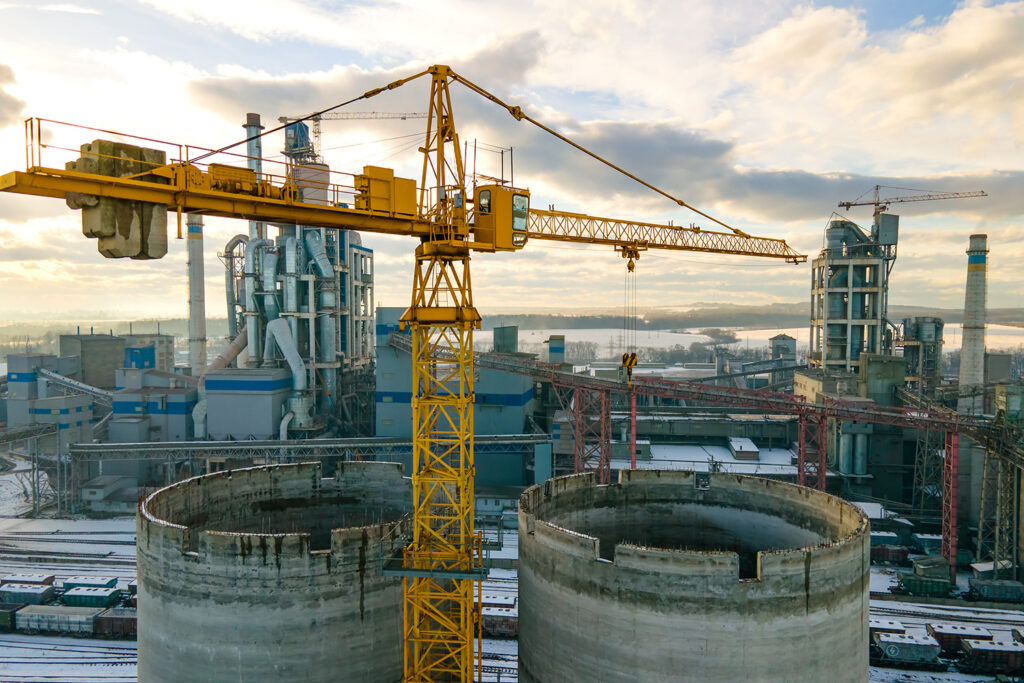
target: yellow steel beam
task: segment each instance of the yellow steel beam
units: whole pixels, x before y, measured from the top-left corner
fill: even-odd
[[[135,179],[114,177],[50,168],[38,168],[28,172],[15,171],[0,176],[0,191],[64,199],[68,193],[73,193],[161,204],[172,210],[201,213],[205,215],[290,224],[295,224],[397,235],[426,236],[430,231],[430,223],[407,217],[397,217],[381,211],[371,211],[317,204],[202,188],[163,184]]]
[[[527,227],[529,239],[533,239],[596,244],[620,247],[675,250],[777,258],[793,263],[801,263],[807,261],[807,256],[796,252],[782,239],[761,237],[706,230],[695,227],[683,227],[598,217],[575,213],[530,209]]]

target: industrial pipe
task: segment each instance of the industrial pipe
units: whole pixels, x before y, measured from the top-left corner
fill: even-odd
[[[247,325],[243,325],[243,327],[222,353],[211,363],[205,369],[200,377],[201,381],[207,374],[225,367],[248,345]]]
[[[284,242],[285,255],[284,274],[284,311],[288,313],[298,313],[298,283],[297,279],[299,268],[298,241],[294,236],[288,236]],[[289,316],[289,325],[293,339],[297,337],[298,327],[297,317]]]
[[[334,269],[331,263],[319,233],[315,231],[310,231],[305,234],[304,239],[306,246],[309,251],[310,256],[313,260],[320,275],[325,278],[334,278]]]
[[[294,412],[288,411],[281,420],[279,430],[279,439],[283,441],[287,440],[287,432],[288,426],[294,416]]]
[[[306,390],[307,386],[305,366],[300,356],[294,339],[291,334],[288,323],[282,317],[267,323],[268,332],[272,333],[287,362],[293,374],[293,389],[297,392],[302,392]]]
[[[228,323],[228,336],[233,339],[238,333],[237,325],[236,310],[238,303],[238,294],[234,274],[234,263],[238,256],[234,250],[240,245],[244,245],[248,239],[247,235],[238,234],[231,238],[224,247],[225,273],[225,287]]]
[[[244,269],[246,290],[245,295],[245,307],[246,325],[248,332],[248,345],[250,359],[249,364],[254,366],[260,362],[261,322],[256,303],[257,279],[256,253],[272,244],[269,240],[259,238],[248,240],[245,249],[245,260]]]

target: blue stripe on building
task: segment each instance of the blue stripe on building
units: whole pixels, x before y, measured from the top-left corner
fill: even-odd
[[[970,254],[968,257],[968,264],[981,264],[986,263],[986,254]]]
[[[52,409],[46,408],[31,408],[29,411],[30,414],[43,415],[49,415],[53,414]]]
[[[26,373],[23,372],[19,373],[10,372],[12,373],[8,373],[8,382],[35,382],[37,378],[36,373],[32,372]]]
[[[205,387],[207,392],[212,391],[275,391],[287,389],[291,389],[292,385],[292,379],[288,377],[272,380],[256,380],[250,381],[235,379],[222,379],[210,378],[206,380]]]
[[[376,335],[386,335],[392,332],[396,332],[400,331],[400,326],[397,324],[393,324],[391,325],[379,323],[376,326]]]
[[[475,400],[475,405],[492,405],[521,407],[534,398],[534,389],[532,385],[528,390],[520,394],[488,393],[476,393]],[[388,403],[411,404],[411,392],[399,392],[377,391],[376,396],[376,403]]]
[[[144,409],[141,401],[113,401],[113,411],[115,415],[134,415],[151,414],[158,415],[162,414],[175,415],[185,415],[190,413],[195,404],[182,402],[168,403],[165,407],[161,409],[158,402],[148,402]]]

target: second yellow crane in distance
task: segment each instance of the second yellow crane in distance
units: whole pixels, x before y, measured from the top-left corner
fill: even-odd
[[[0,191],[61,198],[94,213],[86,235],[97,236],[104,255],[154,259],[166,252],[166,211],[181,213],[195,212],[213,216],[418,237],[411,302],[402,319],[412,335],[413,532],[396,573],[404,579],[404,682],[479,681],[481,662],[479,582],[485,575],[481,535],[474,525],[473,332],[482,321],[473,301],[470,271],[470,252],[516,251],[533,239],[608,245],[626,255],[650,248],[765,257],[798,264],[807,260],[780,239],[752,236],[727,225],[580,146],[440,64],[307,117],[319,116],[426,76],[431,83],[421,181],[397,178],[389,168],[367,167],[354,177],[354,207],[340,200],[345,188],[330,186],[328,204],[304,202],[290,170],[280,179],[233,166],[200,162],[235,145],[190,158],[187,151],[169,164],[136,147],[127,155],[132,163],[125,166],[125,144],[93,144],[80,160],[64,168],[48,168],[40,162],[45,144],[38,119],[27,121],[27,170],[0,175]],[[529,209],[530,191],[501,184],[478,185],[469,197],[449,87],[456,81],[506,109],[518,120],[527,120],[591,157],[726,229],[711,230]]]

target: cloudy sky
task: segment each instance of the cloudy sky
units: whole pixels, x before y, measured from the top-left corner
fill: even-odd
[[[689,202],[753,234],[782,237],[803,253],[817,254],[825,226],[839,201],[852,200],[879,184],[919,191],[987,190],[989,198],[900,204],[901,240],[890,292],[891,303],[962,307],[967,235],[981,230],[990,236],[990,307],[1020,305],[1024,275],[1024,2],[871,1],[843,3],[587,0],[540,0],[536,2],[263,0],[79,0],[72,2],[0,2],[0,172],[24,168],[23,118],[37,116],[213,148],[240,139],[245,112],[260,112],[266,121],[323,108],[436,63],[444,63],[590,148]],[[169,256],[159,262],[105,261],[81,234],[77,216],[59,201],[0,195],[0,314],[7,319],[101,315],[148,317],[186,314],[185,242],[172,240]],[[457,124],[463,140],[514,148],[516,184],[530,187],[534,205],[622,218],[690,223],[699,219],[465,91],[455,92]],[[621,303],[624,265],[610,250],[532,243],[522,253],[474,258],[475,301],[484,312],[525,308],[580,308]],[[680,253],[648,253],[640,260],[639,307],[684,307],[697,302],[765,303],[808,299],[809,269],[753,259]],[[357,172],[365,163],[392,166],[402,175],[418,175],[417,136],[422,120],[324,122],[323,153],[334,169]],[[412,267],[410,240],[369,235],[363,241],[376,250],[376,299],[385,306],[407,303]],[[247,230],[243,222],[210,218],[205,233],[209,317],[223,317],[223,270],[216,254],[231,235]],[[422,80],[358,106],[361,111],[422,111],[428,95]],[[480,152],[478,170],[496,175],[499,156]],[[265,141],[265,155],[280,159],[281,138]],[[848,212],[861,225],[870,223],[869,206]],[[92,136],[59,137],[75,147]]]

